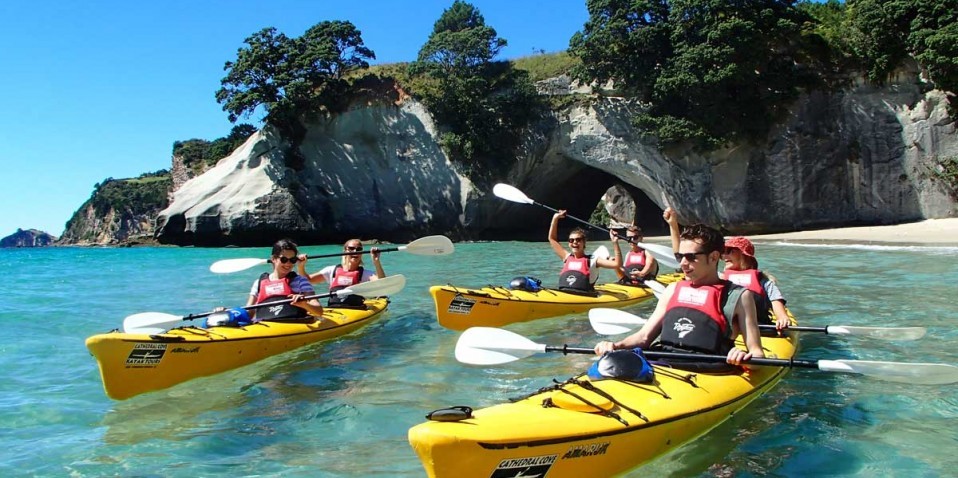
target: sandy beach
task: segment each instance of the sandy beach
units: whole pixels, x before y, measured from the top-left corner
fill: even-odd
[[[801,243],[832,243],[921,245],[944,246],[958,246],[958,218],[947,218],[945,219],[930,219],[918,222],[884,226],[853,227],[813,230],[761,235],[746,235],[749,239],[759,242],[779,241]],[[648,236],[644,239],[649,242],[668,243],[668,236]]]
[[[887,243],[941,245],[958,245],[958,218],[947,218],[945,219],[931,219],[913,223],[884,226],[853,227],[804,231],[774,234],[747,236],[751,239],[762,241],[780,241],[814,243],[821,242]]]

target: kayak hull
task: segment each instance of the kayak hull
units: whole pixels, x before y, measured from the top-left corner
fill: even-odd
[[[322,319],[306,323],[263,322],[243,327],[214,327],[207,329],[195,327],[184,327],[153,335],[124,333],[117,331],[91,336],[86,341],[86,346],[97,361],[105,392],[112,399],[123,400],[143,393],[164,389],[195,378],[217,374],[314,343],[348,334],[379,318],[388,306],[388,299],[369,299],[365,310],[325,308]]]
[[[408,439],[430,477],[546,476],[551,477],[613,476],[627,471],[664,454],[711,430],[774,387],[790,370],[782,367],[760,367],[729,374],[695,373],[655,366],[656,378],[653,384],[639,384],[615,380],[589,381],[584,375],[515,402],[476,410],[471,418],[453,422],[428,421],[410,428]],[[794,357],[797,342],[792,334],[784,338],[762,338],[768,357],[787,358]]]
[[[608,283],[596,285],[597,296],[581,295],[553,289],[543,289],[537,292],[515,290],[491,285],[476,289],[458,287],[453,285],[433,286],[429,289],[433,299],[439,324],[453,330],[463,330],[474,326],[501,327],[509,324],[576,313],[582,313],[597,307],[611,307],[618,308],[636,305],[655,297],[649,288]],[[681,274],[670,274],[656,277],[659,282],[670,283],[680,279]]]

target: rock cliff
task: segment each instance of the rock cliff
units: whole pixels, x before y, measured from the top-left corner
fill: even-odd
[[[449,233],[460,229],[471,189],[468,181],[459,175],[440,149],[432,119],[419,103],[407,101],[399,105],[390,102],[353,108],[322,123],[307,124],[307,134],[298,151],[305,160],[304,168],[296,170],[286,165],[287,142],[270,126],[251,137],[239,148],[209,171],[186,182],[173,194],[170,206],[158,215],[157,236],[161,242],[181,244],[224,245],[270,244],[278,238],[288,236],[305,243],[339,241],[356,236],[403,240],[431,232]]]
[[[57,238],[45,232],[34,229],[25,230],[17,228],[17,231],[9,236],[0,239],[0,248],[29,247],[43,247],[53,245]]]
[[[649,235],[662,230],[661,211],[667,204],[677,208],[684,222],[705,222],[722,226],[729,232],[745,234],[858,224],[885,224],[958,215],[954,189],[932,174],[941,159],[958,157],[958,136],[947,112],[949,96],[939,90],[923,93],[915,72],[906,72],[881,89],[861,83],[837,92],[809,91],[791,105],[791,115],[773,128],[764,144],[743,144],[703,154],[690,148],[661,149],[632,126],[630,119],[642,106],[627,99],[595,93],[591,100],[551,114],[526,132],[525,142],[511,167],[497,175],[500,181],[515,185],[538,202],[587,218],[609,188],[616,186],[633,200],[622,202]],[[412,98],[385,101],[357,103],[346,112],[307,126],[307,134],[298,151],[306,166],[295,170],[284,163],[289,145],[271,128],[264,129],[209,171],[182,184],[157,219],[157,238],[164,243],[208,245],[240,244],[265,245],[285,235],[306,243],[335,242],[354,236],[402,241],[426,234],[447,234],[459,238],[544,238],[550,214],[542,208],[505,202],[478,188],[447,159],[438,143],[439,131],[426,110]],[[581,94],[582,88],[565,80],[544,83],[541,94]]]

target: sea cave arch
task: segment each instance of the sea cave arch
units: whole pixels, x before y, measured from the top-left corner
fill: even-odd
[[[662,208],[657,204],[641,189],[626,183],[610,173],[579,163],[580,167],[572,167],[560,170],[553,170],[548,174],[531,176],[513,185],[539,204],[557,209],[566,209],[569,215],[588,221],[596,209],[603,206],[610,216],[617,222],[625,224],[633,223],[641,227],[646,236],[668,235],[668,227],[662,219]],[[489,227],[475,239],[542,241],[546,239],[552,212],[541,207],[504,201],[489,194],[488,201],[494,201],[488,210],[490,215]],[[573,220],[565,220],[560,223],[559,233],[561,237],[575,227],[584,226]],[[592,229],[588,231],[592,240],[601,240],[605,235],[599,231]],[[605,228],[609,224],[600,224]]]

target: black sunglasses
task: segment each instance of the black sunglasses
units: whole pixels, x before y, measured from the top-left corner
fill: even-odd
[[[676,261],[680,262],[684,258],[688,262],[696,262],[696,256],[701,255],[707,255],[709,252],[693,252],[691,253],[676,253],[674,254]]]
[[[570,243],[583,242],[586,240],[583,238],[575,237],[577,238],[569,238],[569,241]]]
[[[346,251],[353,252],[361,252],[363,251],[363,247],[361,246],[354,247],[350,246],[346,246],[345,249]]]
[[[294,256],[295,257],[289,258],[284,256],[280,256],[277,258],[281,261],[280,262],[284,264],[289,263],[296,264],[299,260],[299,258]]]

